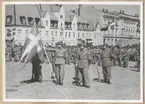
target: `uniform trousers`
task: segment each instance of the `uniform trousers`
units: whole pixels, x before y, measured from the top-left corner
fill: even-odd
[[[84,86],[90,86],[89,76],[88,72],[88,68],[78,68],[79,72],[80,70],[80,76],[79,74],[80,79],[79,77],[80,82],[82,82]]]
[[[111,79],[111,67],[109,66],[102,66],[102,70],[103,72],[102,71],[104,79],[106,81],[110,79]]]
[[[65,64],[55,64],[56,76],[57,81],[59,82],[63,82],[65,73],[64,70],[64,68]]]

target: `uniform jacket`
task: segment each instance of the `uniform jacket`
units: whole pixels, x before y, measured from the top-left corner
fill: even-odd
[[[56,55],[55,64],[65,64],[65,61],[67,57],[67,51],[64,49],[57,49],[56,51]]]
[[[101,56],[102,66],[112,66],[111,58],[112,60],[112,58],[116,58],[116,56],[112,53],[111,49],[107,48],[106,49],[102,51]]]
[[[78,68],[88,68],[90,63],[88,62],[92,60],[89,58],[89,51],[87,49],[83,49],[85,50],[79,51],[78,59],[77,62]]]

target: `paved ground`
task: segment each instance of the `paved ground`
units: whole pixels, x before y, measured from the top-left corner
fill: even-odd
[[[112,67],[112,84],[110,85],[104,83],[100,83],[96,81],[93,81],[93,78],[96,78],[97,76],[94,71],[93,66],[94,65],[91,65],[89,70],[91,85],[90,89],[87,89],[83,87],[79,87],[72,85],[72,79],[74,76],[74,66],[72,65],[66,65],[65,70],[65,75],[64,86],[56,86],[50,79],[50,72],[49,65],[44,63],[42,71],[43,75],[43,81],[42,83],[38,83],[22,84],[18,83],[21,81],[27,80],[31,78],[31,74],[32,70],[31,68],[31,64],[27,64],[25,68],[23,70],[19,71],[18,71],[22,66],[22,64],[15,63],[9,62],[10,63],[6,63],[6,98],[15,99],[88,99],[93,100],[91,99],[100,100],[106,100],[104,99],[113,100],[139,100],[140,98],[140,73],[138,72],[131,71],[130,68],[124,68],[116,66],[117,67]],[[101,72],[101,67],[98,67],[100,72]],[[102,79],[102,74],[101,77]]]

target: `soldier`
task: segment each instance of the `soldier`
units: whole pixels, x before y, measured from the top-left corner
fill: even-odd
[[[75,49],[72,56],[73,60],[74,67],[75,71],[75,77],[73,79],[75,80],[71,83],[76,85],[79,86],[80,84],[80,79],[79,81],[80,76],[79,78],[80,74],[80,72],[77,65],[78,54],[80,50],[79,49],[79,44],[77,48],[75,48]]]
[[[137,72],[140,72],[140,43],[137,47],[137,55],[136,59],[137,63]]]
[[[57,45],[58,49],[56,51],[56,58],[55,63],[56,73],[56,77],[57,81],[55,82],[57,86],[58,84],[62,86],[63,86],[64,74],[65,74],[64,71],[65,63],[67,55],[67,53],[65,49],[63,49],[63,42],[61,41],[62,42],[58,42]]]
[[[6,58],[7,63],[8,62],[11,61],[11,49],[8,45],[6,48],[6,54],[5,52]]]
[[[129,59],[129,53],[127,47],[127,46],[124,47],[123,58],[123,67],[128,67]]]
[[[89,54],[88,51],[85,47],[85,43],[83,41],[80,45],[80,52],[78,54],[79,58],[78,56],[77,65],[79,72],[80,70],[81,76],[79,79],[81,82],[82,80],[82,85],[80,86],[83,86],[87,88],[90,88],[90,85],[88,72],[90,63],[88,63],[92,60],[89,58]]]
[[[110,48],[109,48],[108,44],[104,44],[103,50],[101,54],[102,66],[102,68],[104,80],[105,83],[111,84],[111,80],[110,82],[111,76],[111,65],[112,67],[111,59],[116,58],[116,56],[112,53]]]
[[[42,80],[42,74],[41,70],[42,68],[42,64],[44,61],[44,53],[45,52],[41,51],[40,52],[35,54],[35,55],[32,59],[32,76],[31,80],[35,82],[40,82],[41,84]]]
[[[117,56],[118,55],[118,51],[117,46],[114,46],[112,50],[113,54]],[[113,59],[113,66],[116,66],[117,58],[113,58],[112,61]]]
[[[19,61],[19,52],[18,45],[15,45],[14,48],[14,60],[15,62]]]

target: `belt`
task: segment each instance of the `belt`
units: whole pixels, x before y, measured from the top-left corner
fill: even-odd
[[[62,56],[58,56],[55,58],[65,58]]]
[[[104,58],[111,58],[109,57],[101,57]]]

